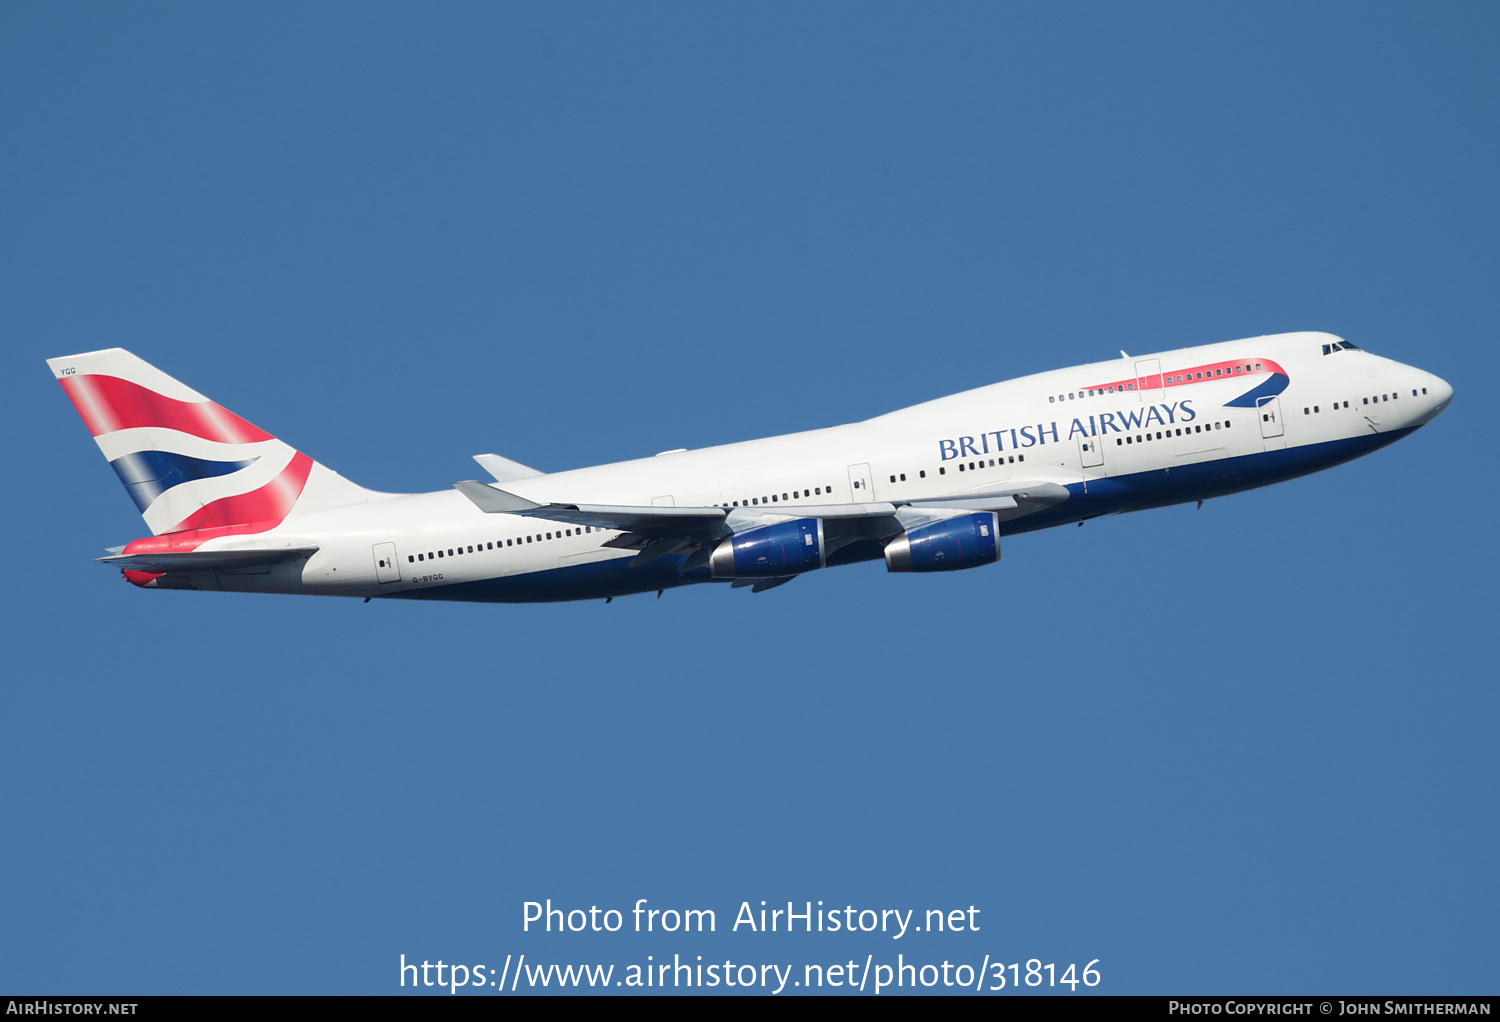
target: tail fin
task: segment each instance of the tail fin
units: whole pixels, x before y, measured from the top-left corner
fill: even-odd
[[[368,501],[369,492],[230,412],[124,349],[115,348],[48,360],[49,365],[154,534],[214,529],[240,533],[265,532],[290,517]]]

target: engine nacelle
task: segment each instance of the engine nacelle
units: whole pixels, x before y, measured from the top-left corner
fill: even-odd
[[[889,572],[921,572],[965,569],[992,563],[1001,559],[997,534],[998,518],[994,512],[981,512],[950,518],[911,529],[886,544],[885,557]]]
[[[776,523],[744,531],[722,540],[712,553],[709,563],[712,576],[718,578],[761,578],[791,575],[823,567],[825,562],[822,520],[815,518],[803,518]]]

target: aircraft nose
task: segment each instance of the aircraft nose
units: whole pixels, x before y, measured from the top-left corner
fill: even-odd
[[[1453,389],[1451,385],[1435,375],[1429,374],[1429,392],[1433,402],[1433,414],[1436,415],[1445,409],[1451,401],[1453,394]]]

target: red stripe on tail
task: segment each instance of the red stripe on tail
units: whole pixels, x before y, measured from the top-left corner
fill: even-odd
[[[152,426],[168,428],[220,443],[248,443],[268,440],[274,438],[213,402],[187,402],[169,398],[127,380],[104,375],[92,374],[60,378],[60,382],[93,436],[97,436],[123,429]]]
[[[313,465],[312,458],[298,452],[276,478],[260,488],[241,494],[225,497],[205,505],[168,531],[203,530],[265,522],[267,529],[279,524],[289,513],[303,490]]]

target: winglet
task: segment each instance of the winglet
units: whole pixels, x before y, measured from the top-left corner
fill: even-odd
[[[503,457],[491,453],[474,455],[473,459],[491,475],[496,482],[501,483],[544,475],[541,471]]]
[[[541,505],[498,488],[475,480],[454,482],[453,486],[468,498],[481,510],[487,513],[510,513],[538,509]]]

